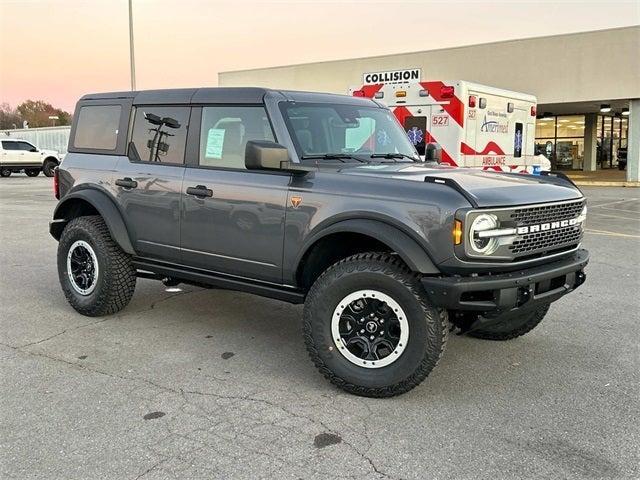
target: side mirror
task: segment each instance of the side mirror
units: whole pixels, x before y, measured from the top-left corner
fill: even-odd
[[[30,149],[30,153],[31,152],[35,153],[38,152],[38,149],[35,147],[34,147]]]
[[[425,152],[425,161],[431,162],[435,162],[440,163],[441,159],[441,151],[434,143],[430,143],[426,145]]]
[[[283,146],[274,142],[268,141],[261,141],[253,140],[247,142],[245,153],[245,165],[247,169],[252,170],[258,169],[279,170],[285,169],[289,162],[289,155],[287,149]]]

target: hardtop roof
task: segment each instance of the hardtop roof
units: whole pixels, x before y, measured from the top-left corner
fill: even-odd
[[[97,93],[87,94],[80,98],[80,102],[92,100],[131,99],[134,104],[205,104],[209,103],[216,104],[252,104],[263,103],[268,98],[304,102],[314,102],[323,103],[336,102],[367,106],[372,106],[372,100],[339,94],[314,92],[279,90],[257,87],[204,87],[202,88],[186,88],[112,92]]]

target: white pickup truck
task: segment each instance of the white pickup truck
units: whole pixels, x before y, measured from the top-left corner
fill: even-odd
[[[52,177],[55,169],[61,161],[61,157],[58,152],[52,150],[40,149],[28,142],[20,139],[7,138],[0,140],[0,177],[9,177],[11,173],[23,170],[28,176],[35,177],[42,171],[48,177]]]

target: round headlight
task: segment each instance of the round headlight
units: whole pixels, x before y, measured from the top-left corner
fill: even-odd
[[[471,248],[476,252],[486,255],[492,254],[498,246],[498,240],[494,237],[482,237],[478,234],[484,231],[496,229],[498,226],[498,221],[496,215],[486,214],[481,214],[475,218],[471,225],[469,235]]]

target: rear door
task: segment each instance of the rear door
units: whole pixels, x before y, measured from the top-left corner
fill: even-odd
[[[262,105],[246,105],[228,106],[220,105],[193,109],[199,125],[194,122],[190,134],[188,163],[183,184],[183,204],[181,222],[182,261],[188,265],[223,273],[278,283],[282,282],[282,257],[284,234],[284,222],[290,174],[284,172],[250,171],[245,169],[243,157],[248,140],[275,140],[265,109]]]
[[[128,143],[128,157],[121,158],[118,164],[115,184],[118,188],[117,197],[126,219],[127,225],[137,253],[142,256],[176,262],[180,261],[180,219],[182,182],[185,170],[184,163],[187,133],[189,125],[191,108],[187,106],[137,105],[134,111],[133,123]]]
[[[20,160],[20,154],[22,153],[19,149],[16,141],[10,140],[2,140],[2,152],[1,161],[3,165],[7,165],[18,164]]]
[[[428,116],[424,115],[418,115],[416,116],[407,116],[404,120],[404,128],[407,133],[409,139],[415,147],[420,156],[425,156],[425,149],[428,135],[427,130],[427,126]]]

